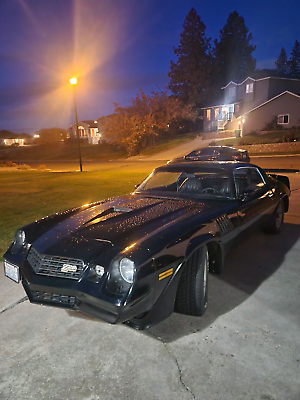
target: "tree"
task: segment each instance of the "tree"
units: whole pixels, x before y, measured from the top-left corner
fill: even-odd
[[[296,40],[293,48],[292,51],[290,60],[288,62],[289,73],[292,78],[295,78],[299,79],[300,77],[300,45],[298,41]]]
[[[213,75],[212,66],[212,57],[210,49],[210,39],[205,37],[205,26],[202,22],[193,7],[186,17],[183,26],[183,31],[181,34],[180,44],[178,48],[174,48],[174,52],[177,57],[177,62],[171,61],[170,70],[168,74],[170,79],[168,87],[174,96],[185,103],[199,108],[205,105],[209,98],[210,92],[209,90]]]
[[[176,134],[175,126],[184,119],[195,120],[197,114],[188,106],[182,104],[180,100],[173,97],[169,97],[166,91],[157,92],[147,95],[141,90],[139,94],[132,101],[130,105],[126,107],[120,107],[115,103],[115,113],[105,119],[104,123],[104,127],[108,136],[112,137],[115,143],[124,147],[129,155],[138,154],[141,150],[153,145],[164,137],[172,136]]]
[[[284,48],[282,46],[280,53],[280,54],[276,62],[275,63],[276,67],[276,71],[279,75],[283,75],[284,76],[288,75],[289,71],[288,63],[287,58],[286,52]]]
[[[254,72],[256,65],[256,60],[251,56],[256,47],[255,45],[251,45],[252,35],[248,30],[242,17],[235,11],[230,14],[224,27],[220,32],[220,41],[215,40],[214,55],[218,73],[220,86],[224,86],[231,81],[239,82],[249,76]]]
[[[50,128],[42,129],[40,130],[35,133],[39,138],[37,142],[40,143],[46,143],[59,142],[63,141],[67,139],[68,135],[67,131],[61,128],[59,128],[53,127],[55,128]]]

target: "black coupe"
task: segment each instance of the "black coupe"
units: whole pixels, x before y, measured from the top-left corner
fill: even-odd
[[[125,322],[139,329],[146,329],[168,317],[173,311],[201,317],[207,306],[208,272],[221,273],[225,254],[241,235],[246,234],[254,227],[260,227],[271,233],[278,233],[282,229],[284,214],[289,209],[289,180],[286,176],[270,175],[255,165],[234,162],[214,163],[193,163],[170,164],[158,168],[131,194],[86,205],[44,218],[18,230],[14,240],[4,256],[5,275],[17,282],[21,281],[30,301],[34,303],[82,311],[111,323]]]
[[[169,161],[169,163],[173,163],[195,161],[232,161],[245,162],[250,163],[250,158],[247,150],[242,149],[238,149],[230,146],[209,146],[198,149],[194,150],[188,154],[180,158],[177,158],[173,160]]]

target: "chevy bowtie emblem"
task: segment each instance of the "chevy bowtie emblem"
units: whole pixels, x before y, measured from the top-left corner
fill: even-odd
[[[77,270],[77,266],[75,265],[67,264],[63,264],[62,269],[61,267],[61,272],[66,272],[64,273],[72,272],[76,272]]]

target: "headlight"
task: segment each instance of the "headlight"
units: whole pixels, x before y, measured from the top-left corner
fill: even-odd
[[[111,265],[108,279],[106,285],[106,289],[110,292],[119,295],[123,295],[127,293],[130,289],[134,281],[135,270],[136,271],[134,262],[127,258],[118,258],[113,261]]]
[[[135,266],[134,262],[127,258],[124,258],[120,260],[119,269],[120,274],[123,279],[128,283],[133,283],[134,274],[135,270]]]

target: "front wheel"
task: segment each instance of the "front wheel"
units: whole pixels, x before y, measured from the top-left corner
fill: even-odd
[[[209,255],[207,246],[203,246],[193,253],[187,261],[184,267],[179,283],[176,296],[175,305],[175,312],[195,316],[202,316],[206,310],[208,297],[208,284],[209,262]]]
[[[268,233],[274,234],[278,234],[282,229],[284,220],[284,208],[282,200],[280,200],[274,212],[270,218],[270,219],[267,226],[266,225],[265,231]]]

